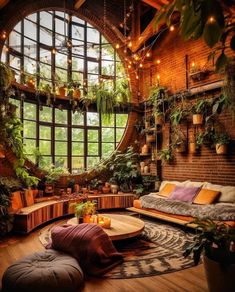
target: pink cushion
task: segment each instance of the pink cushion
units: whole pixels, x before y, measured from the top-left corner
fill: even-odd
[[[192,203],[196,195],[197,195],[201,188],[199,187],[186,187],[176,186],[175,188],[169,197],[169,199],[177,200],[185,202],[189,202]]]

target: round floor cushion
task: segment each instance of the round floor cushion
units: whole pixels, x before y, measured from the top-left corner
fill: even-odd
[[[3,276],[2,284],[3,292],[43,292],[73,292],[78,291],[83,281],[83,273],[76,259],[64,253],[53,250],[48,250],[46,251],[32,254],[17,261],[6,270]]]

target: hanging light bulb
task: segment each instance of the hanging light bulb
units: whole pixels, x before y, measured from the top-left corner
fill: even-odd
[[[174,25],[171,25],[169,29],[172,33],[175,29]]]
[[[150,57],[151,56],[150,52],[147,52],[146,55],[146,57]]]
[[[157,64],[159,64],[161,63],[160,59],[157,59],[156,63],[157,61]]]
[[[130,63],[128,66],[129,70],[131,67]]]
[[[52,50],[52,54],[56,54],[56,49],[54,47]]]
[[[160,78],[160,75],[158,73],[157,75],[157,79],[159,82]]]
[[[131,48],[132,47],[132,43],[131,40],[128,44],[128,47]]]
[[[121,48],[119,47],[121,46],[117,43],[115,47],[117,49]]]
[[[215,22],[215,18],[212,16],[210,16],[208,20],[208,22],[212,24],[213,23]]]
[[[136,77],[137,81],[139,78],[139,76],[137,74]]]
[[[141,69],[143,66],[143,64],[141,62],[139,66]]]

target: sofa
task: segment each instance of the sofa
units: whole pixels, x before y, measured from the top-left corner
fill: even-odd
[[[224,222],[235,228],[235,186],[225,186],[214,184],[207,182],[195,182],[188,180],[183,182],[175,181],[169,181],[165,180],[161,184],[158,192],[151,193],[147,195],[141,196],[138,200],[134,200],[133,208],[129,208],[129,210],[153,217],[180,224],[182,225],[191,221],[195,218],[204,219],[209,218],[216,222]]]

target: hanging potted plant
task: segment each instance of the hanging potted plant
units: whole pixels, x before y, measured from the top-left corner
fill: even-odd
[[[159,158],[164,164],[164,162],[168,162],[168,163],[173,159],[173,155],[171,147],[170,147],[160,150],[158,154],[159,154]]]
[[[228,145],[230,141],[230,137],[225,133],[215,133],[214,138],[215,147],[216,149],[216,153],[220,155],[224,155],[227,154],[228,150]]]
[[[192,107],[193,117],[193,124],[196,125],[201,125],[203,124],[203,120],[206,114],[208,113],[210,105],[209,101],[204,98],[205,99],[201,99],[197,100],[196,104]]]
[[[153,108],[153,112],[155,123],[155,125],[163,125],[165,121],[165,116],[164,111],[165,113],[165,108],[166,104],[165,104],[167,96],[166,89],[165,87],[156,86],[151,89],[150,94],[148,101],[148,105],[152,106]]]
[[[146,143],[152,143],[156,141],[156,136],[153,130],[147,129],[145,130],[146,136]]]
[[[196,233],[193,243],[186,247],[184,254],[185,257],[189,256],[192,252],[195,265],[199,263],[201,257],[203,254],[203,259],[206,276],[209,290],[209,292],[219,292],[223,291],[230,292],[234,291],[235,283],[235,249],[234,245],[235,241],[235,228],[230,226],[223,223],[216,223],[209,219],[201,220],[197,219],[189,223],[195,225]]]
[[[115,92],[104,87],[104,85],[102,85],[98,87],[97,86],[93,87],[94,94],[96,98],[97,110],[100,114],[102,114],[108,121],[114,112],[114,108],[117,104],[116,100],[116,96]]]

